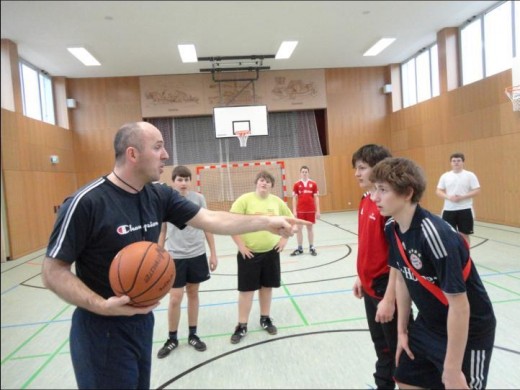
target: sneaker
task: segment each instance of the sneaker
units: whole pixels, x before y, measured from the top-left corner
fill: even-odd
[[[163,347],[158,351],[157,358],[161,359],[169,355],[178,345],[178,340],[168,339],[165,343]]]
[[[231,340],[230,340],[232,344],[236,344],[240,342],[243,337],[247,334],[247,328],[241,327],[238,325],[237,325],[234,333],[231,337]]]
[[[314,248],[310,248],[310,252],[312,256],[316,256],[317,254],[316,249]]]
[[[201,352],[206,350],[207,349],[206,344],[202,341],[200,339],[197,335],[191,335],[190,337],[189,335],[188,343],[195,348],[195,350],[199,351]]]
[[[290,255],[290,256],[294,256],[303,254],[303,250],[297,249],[293,251]]]
[[[260,323],[261,327],[265,330],[271,335],[275,335],[277,334],[277,330],[276,326],[273,325],[272,321],[273,320],[269,317],[265,318],[261,318]]]

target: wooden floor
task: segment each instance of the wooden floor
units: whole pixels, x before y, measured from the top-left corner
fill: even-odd
[[[278,335],[270,336],[260,328],[258,303],[255,299],[249,323],[249,332],[240,344],[232,345],[229,340],[237,321],[237,306],[235,245],[229,236],[217,236],[219,265],[210,280],[201,285],[198,334],[208,345],[206,352],[197,352],[187,344],[187,315],[184,300],[179,334],[180,346],[162,361],[155,357],[167,336],[167,298],[163,300],[155,312],[156,319],[151,386],[155,388],[174,389],[271,388],[369,389],[374,387],[372,375],[375,357],[366,322],[363,303],[352,295],[357,247],[357,220],[355,212],[325,213],[315,226],[318,256],[312,257],[308,253],[295,258],[288,255],[295,247],[296,239],[292,238],[282,256],[282,288],[275,289],[271,315],[279,330]],[[67,389],[76,387],[69,354],[69,338],[70,320],[74,307],[65,303],[43,287],[40,276],[43,251],[1,265],[1,389]],[[495,348],[491,364],[488,389],[518,389],[520,377],[520,229],[499,225],[477,222],[472,241],[472,256],[493,302],[498,322]]]

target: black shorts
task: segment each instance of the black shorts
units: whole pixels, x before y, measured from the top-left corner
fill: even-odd
[[[210,272],[208,264],[208,260],[206,254],[204,254],[193,258],[179,259],[174,259],[176,269],[176,273],[172,288],[180,288],[186,286],[187,283],[196,284],[203,282],[210,279]]]
[[[280,287],[281,274],[280,261],[280,254],[274,249],[270,251],[262,253],[254,253],[254,257],[250,259],[244,259],[239,251],[237,255],[238,277],[238,291],[254,291],[258,290],[262,287]]]
[[[405,384],[434,389],[445,389],[441,379],[446,352],[447,336],[436,333],[425,327],[423,320],[419,318],[409,327],[409,346],[416,359],[411,360],[404,350],[401,354],[394,376],[397,381]],[[486,385],[494,342],[494,329],[489,335],[478,338],[468,338],[463,361],[462,370],[471,389],[485,389]]]
[[[462,210],[458,210],[450,211],[445,210],[442,214],[442,218],[450,224],[453,228],[461,233],[468,235],[474,233],[474,221],[473,216],[472,209],[466,209]]]

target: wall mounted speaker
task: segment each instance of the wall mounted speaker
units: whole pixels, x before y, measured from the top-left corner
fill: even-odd
[[[70,98],[65,100],[67,101],[66,102],[67,108],[75,108],[77,107],[77,103],[76,99]]]
[[[392,85],[390,84],[385,84],[383,87],[383,92],[384,94],[388,94],[392,92]]]

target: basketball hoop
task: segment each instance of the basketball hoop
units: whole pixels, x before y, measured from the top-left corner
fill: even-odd
[[[506,88],[505,91],[506,95],[508,96],[511,101],[513,105],[513,111],[517,111],[516,112],[520,111],[520,85],[516,85],[518,86],[511,86]]]
[[[247,140],[249,136],[252,133],[248,130],[242,130],[240,131],[236,131],[236,133],[235,133],[238,138],[240,143],[240,147],[246,147],[247,145]]]

